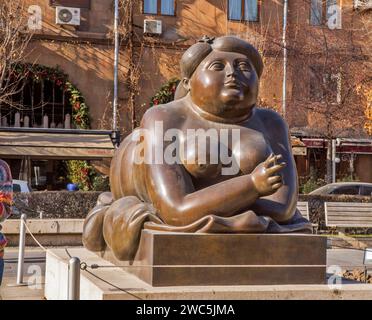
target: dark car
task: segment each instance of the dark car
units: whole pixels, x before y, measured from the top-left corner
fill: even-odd
[[[372,196],[372,183],[354,182],[340,182],[338,183],[334,183],[328,184],[317,189],[308,194],[315,195],[355,195]]]

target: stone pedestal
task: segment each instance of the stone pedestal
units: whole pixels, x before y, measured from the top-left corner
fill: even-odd
[[[237,299],[272,300],[278,299],[282,300],[301,299],[319,300],[332,299],[338,300],[353,299],[359,299],[372,300],[372,284],[342,282],[341,288],[333,288],[327,284],[309,285],[304,284],[288,285],[259,285],[209,286],[190,286],[156,287],[151,286],[130,273],[100,257],[96,254],[83,248],[68,248],[69,254],[78,258],[89,266],[96,265],[97,267],[81,271],[80,286],[80,296],[81,300],[157,300],[179,299],[186,300],[205,300],[233,300]],[[68,284],[68,263],[70,258],[65,249],[49,249],[46,258],[45,297],[49,300],[67,300]]]
[[[131,266],[124,269],[154,287],[163,286],[258,285],[303,284],[324,284],[326,277],[326,238],[314,235],[284,234],[205,234],[171,233],[143,230],[139,249],[135,260]],[[115,260],[111,252],[105,252],[104,258],[119,266],[123,266],[123,262]]]

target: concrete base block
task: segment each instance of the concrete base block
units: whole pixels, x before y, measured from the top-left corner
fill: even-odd
[[[258,299],[262,300],[287,299],[361,299],[372,300],[372,284],[343,284],[339,289],[333,289],[327,285],[252,285],[218,286],[201,286],[153,287],[121,268],[103,259],[83,248],[68,249],[70,254],[79,258],[88,265],[87,271],[81,271],[80,296],[81,300],[131,300],[135,299],[154,300],[163,299],[168,300],[185,299],[183,300],[206,299],[210,300],[215,299]],[[68,262],[69,257],[64,249],[52,249],[47,252],[46,270],[45,297],[50,300],[61,299],[66,299],[67,295]],[[94,264],[100,267],[93,269],[89,267]],[[122,265],[127,268],[131,266]]]
[[[30,230],[37,238],[40,243],[45,246],[82,246],[82,235],[84,219],[27,219],[27,225]],[[18,246],[19,237],[20,221],[19,219],[8,219],[2,224],[3,228],[2,232],[6,235],[8,242],[8,246]],[[27,246],[38,246],[27,231],[25,242]]]
[[[298,234],[203,234],[162,232],[143,230],[137,255],[133,263],[133,267],[128,270],[144,281],[153,286],[230,285],[265,285],[288,284],[324,284],[326,277],[326,238],[321,236]],[[123,262],[116,260],[112,253],[108,250],[101,256],[117,265],[123,264]]]

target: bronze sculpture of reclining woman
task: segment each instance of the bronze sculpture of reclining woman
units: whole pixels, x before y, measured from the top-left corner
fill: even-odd
[[[112,161],[110,175],[111,193],[104,193],[99,197],[97,205],[88,215],[84,224],[83,241],[85,246],[92,251],[102,251],[109,247],[118,260],[130,260],[134,258],[143,228],[176,232],[235,233],[283,233],[294,232],[311,233],[311,225],[296,209],[298,189],[297,174],[291,148],[289,130],[283,119],[274,111],[256,106],[260,79],[263,69],[262,60],[257,50],[245,41],[233,36],[225,36],[216,39],[204,38],[186,51],[181,60],[182,79],[177,90],[175,100],[167,104],[153,107],[146,112],[139,128],[123,140]],[[183,150],[176,155],[177,161],[171,163],[137,162],[139,144],[145,153],[153,155],[160,150],[163,155],[172,143]],[[200,160],[195,144],[189,143],[188,131],[207,132],[211,129],[218,133],[203,146],[207,155],[206,162]],[[208,148],[213,144],[218,149],[214,152],[227,151],[233,162],[238,165],[236,172],[226,174],[227,164],[213,161]],[[176,129],[176,139],[164,139],[164,132]],[[142,129],[152,133],[139,141],[134,138]],[[161,132],[155,128],[160,122],[162,127]],[[239,133],[239,139],[234,138],[234,130]],[[227,133],[227,139],[221,139],[222,133]]]

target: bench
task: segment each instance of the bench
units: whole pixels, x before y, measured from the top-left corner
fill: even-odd
[[[300,211],[301,215],[309,221],[310,221],[309,206],[307,201],[298,201],[297,204],[297,209]],[[313,233],[317,233],[318,225],[319,224],[312,223]]]
[[[332,202],[325,202],[325,221],[327,227],[335,227],[344,229],[347,228],[359,227],[366,228],[372,228],[372,203]]]
[[[308,202],[304,201],[298,201],[297,204],[297,208],[300,212],[303,217],[310,221],[309,216],[309,209]]]

